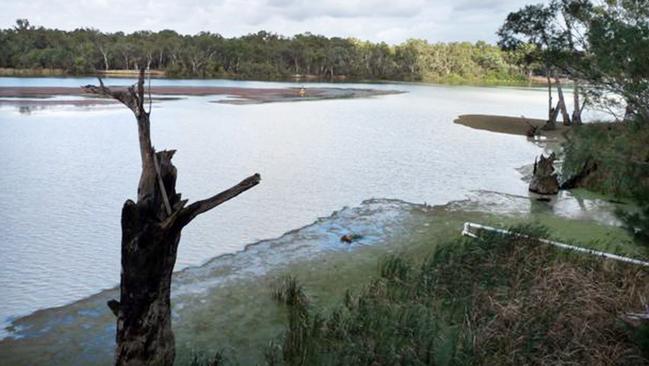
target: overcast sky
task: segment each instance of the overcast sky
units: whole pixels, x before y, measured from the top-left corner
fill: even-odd
[[[310,0],[82,0],[0,0],[0,26],[4,28],[13,27],[17,18],[28,18],[33,25],[70,30],[80,27],[91,27],[106,31],[123,31],[172,29],[185,34],[192,34],[202,31],[216,32],[228,37],[265,30],[285,35],[308,32],[329,36],[354,37],[366,40],[399,43],[409,38],[422,38],[432,42],[445,41],[472,41],[483,40],[495,43],[495,33],[507,14],[535,0]]]

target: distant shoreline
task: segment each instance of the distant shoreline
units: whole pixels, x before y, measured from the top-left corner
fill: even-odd
[[[454,85],[487,86],[547,86],[547,79],[542,76],[533,76],[528,79],[475,79],[439,78],[420,80],[363,79],[357,79],[344,75],[334,75],[334,80],[311,74],[296,74],[277,79],[273,78],[266,79],[260,78],[243,78],[239,75],[225,73],[217,76],[205,77],[197,77],[169,75],[165,70],[150,70],[152,78],[187,79],[205,80],[210,79],[242,80],[249,81],[274,82],[302,82],[306,83],[315,82],[346,83],[402,83]],[[0,68],[0,77],[88,77],[137,78],[139,70],[124,70],[120,69],[96,70],[92,73],[80,74],[71,74],[62,69],[51,69],[47,68],[37,69],[26,69]],[[564,84],[570,82],[567,80],[561,80]]]

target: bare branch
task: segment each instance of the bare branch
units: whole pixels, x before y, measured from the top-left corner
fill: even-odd
[[[157,178],[159,187],[163,200],[164,205],[166,210],[167,216],[171,216],[172,212],[172,208],[171,208],[169,200],[163,181],[161,174],[160,168],[155,152],[153,155],[153,160]]]
[[[145,68],[141,67],[139,71],[139,76],[137,84],[137,105],[139,113],[146,113],[145,109],[144,108],[144,90],[145,72]]]
[[[94,85],[86,85],[81,88],[85,93],[97,95],[115,99],[123,104],[133,111],[137,116],[137,106],[136,97],[132,91],[132,87],[128,88],[128,91],[114,91],[109,88],[105,86],[102,79],[98,77],[99,82],[101,86],[98,87]]]
[[[177,222],[181,227],[186,225],[190,222],[197,216],[214,208],[248,190],[259,184],[261,179],[259,174],[257,173],[243,180],[236,185],[218,194],[207,199],[195,202],[183,209]]]

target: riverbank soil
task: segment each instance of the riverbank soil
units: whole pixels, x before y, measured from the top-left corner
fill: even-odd
[[[454,120],[454,123],[463,125],[471,128],[499,133],[527,136],[527,133],[531,126],[536,127],[538,135],[553,139],[561,138],[570,128],[559,123],[556,124],[556,129],[552,130],[542,130],[541,128],[546,124],[545,120],[539,119],[520,117],[489,115],[482,115],[472,114],[470,115],[461,115]]]
[[[404,91],[349,88],[254,88],[232,87],[200,87],[178,86],[155,86],[151,88],[152,95],[195,96],[209,96],[224,95],[230,97],[215,102],[229,104],[253,104],[279,102],[309,101],[331,99],[364,98],[404,93]],[[54,96],[88,96],[81,88],[71,87],[0,87],[0,98],[46,98]],[[111,87],[111,90],[120,91],[126,91],[125,87]],[[14,101],[10,99],[5,99],[1,102],[6,104]],[[94,99],[88,98],[87,103],[92,104]],[[40,103],[41,101],[35,99],[32,103]],[[46,99],[43,99],[42,103],[46,103]]]

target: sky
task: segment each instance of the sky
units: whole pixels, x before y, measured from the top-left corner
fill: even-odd
[[[227,37],[238,36],[264,30],[288,36],[305,32],[330,36],[349,37],[392,44],[400,43],[410,38],[426,39],[431,42],[472,41],[484,40],[493,44],[496,40],[495,33],[508,13],[535,1],[530,0],[314,0],[86,0],[0,0],[0,28],[13,27],[17,18],[27,18],[32,25],[69,30],[82,27],[89,27],[111,32],[172,29],[183,34],[193,34],[203,31],[218,33]]]

